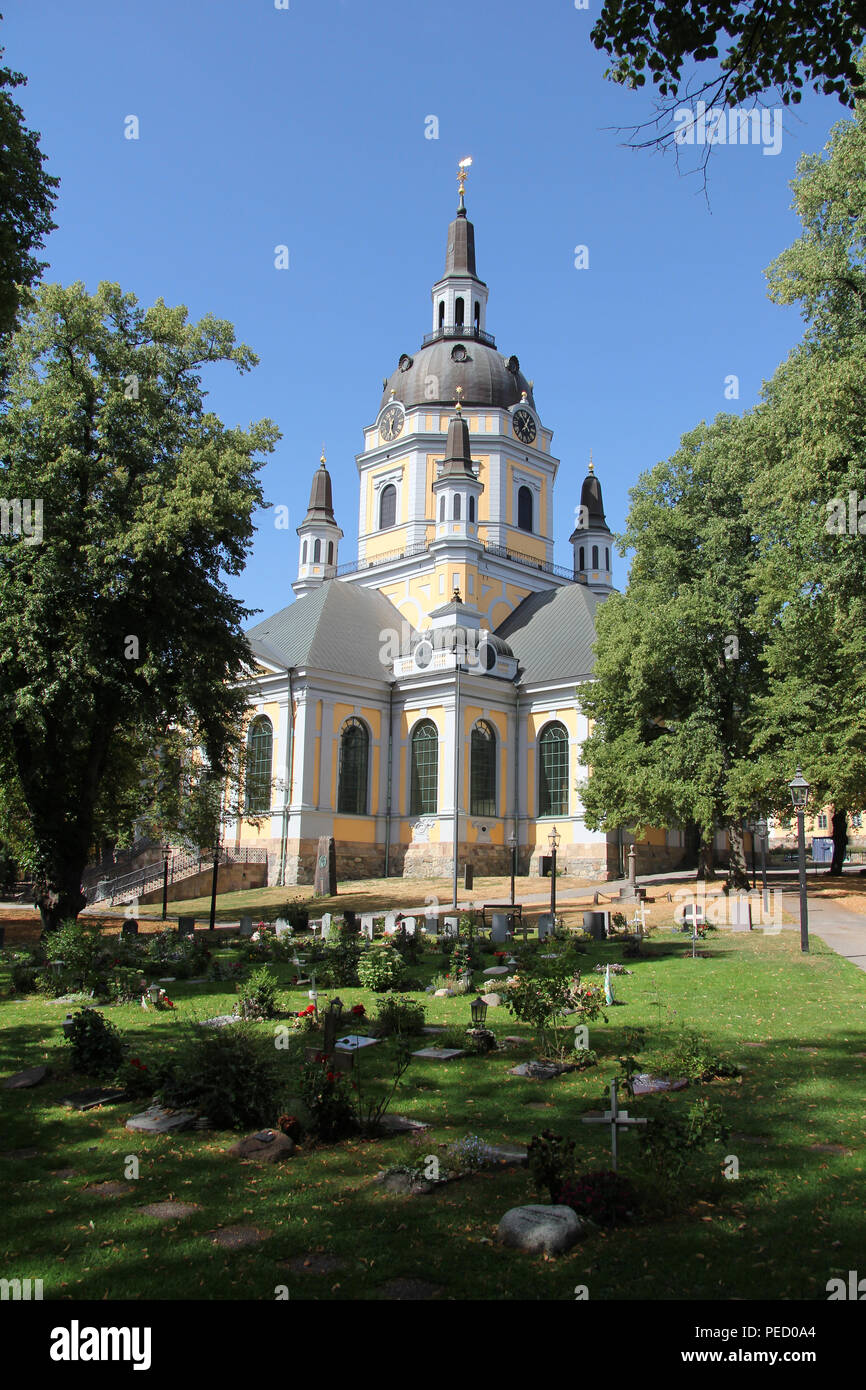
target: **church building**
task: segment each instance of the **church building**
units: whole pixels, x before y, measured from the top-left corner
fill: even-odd
[[[458,210],[449,227],[444,272],[432,287],[432,322],[416,351],[399,356],[358,453],[359,505],[357,558],[339,555],[348,498],[336,504],[324,455],[312,478],[309,507],[300,527],[295,601],[247,630],[257,669],[249,688],[248,762],[243,816],[230,826],[225,842],[268,849],[270,884],[312,883],[319,836],[334,835],[338,878],[448,875],[469,862],[478,874],[510,872],[514,849],[518,874],[542,872],[558,839],[557,867],[569,873],[616,876],[622,864],[622,836],[587,829],[577,786],[587,776],[579,758],[588,723],[578,707],[579,686],[592,677],[596,609],[612,591],[612,538],[592,462],[579,490],[561,479],[558,512],[554,492],[560,464],[552,449],[553,431],[541,415],[517,357],[500,354],[487,324],[488,287],[477,273],[474,228],[467,216],[462,169]],[[571,566],[554,565],[554,527],[564,514],[573,520]],[[656,858],[677,857],[678,832],[661,832]]]

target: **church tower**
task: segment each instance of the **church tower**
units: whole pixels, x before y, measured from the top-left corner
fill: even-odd
[[[574,576],[577,582],[585,584],[595,593],[606,596],[613,591],[611,556],[613,537],[605,518],[601,487],[590,458],[587,475],[582,486],[577,525],[570,538],[574,553]]]
[[[325,455],[323,450],[319,467],[314,474],[307,513],[297,531],[300,541],[298,577],[293,586],[295,594],[300,598],[319,586],[324,580],[334,578],[338,563],[338,544],[343,534],[335,519],[333,508],[331,479],[326,467]]]

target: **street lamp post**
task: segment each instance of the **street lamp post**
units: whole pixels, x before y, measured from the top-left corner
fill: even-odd
[[[170,844],[166,843],[163,847],[164,864],[163,869],[163,889],[162,912],[162,919],[164,922],[167,918],[168,884],[169,872],[169,860],[171,849]]]
[[[765,817],[761,817],[756,824],[761,845],[762,900],[763,910],[765,917],[769,910],[767,883],[767,864],[766,860],[768,828],[768,822]]]
[[[799,871],[801,952],[809,952],[807,891],[806,882],[805,824],[805,811],[810,788],[809,784],[802,776],[799,766],[795,777],[789,783],[793,806],[797,814],[798,822],[798,863]]]
[[[551,931],[555,930],[556,924],[555,914],[556,910],[556,871],[557,851],[561,837],[555,825],[548,836],[548,840],[551,852],[551,890],[550,901]]]
[[[511,853],[510,892],[510,902],[512,909],[515,905],[515,885],[516,867],[517,837],[513,830],[508,838],[508,843]]]

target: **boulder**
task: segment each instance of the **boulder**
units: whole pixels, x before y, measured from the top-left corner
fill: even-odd
[[[502,1001],[500,995],[496,993],[488,993],[481,996],[483,1002],[490,1007],[499,1007]]]
[[[510,1209],[500,1221],[497,1234],[501,1243],[508,1247],[522,1250],[528,1253],[554,1255],[566,1252],[579,1240],[586,1226],[571,1208],[564,1206],[527,1205]]]
[[[279,1162],[295,1153],[296,1147],[291,1139],[278,1130],[265,1130],[239,1140],[227,1150],[228,1154],[235,1157],[270,1164]]]
[[[453,997],[454,991],[449,988],[443,988],[434,991],[434,997]]]

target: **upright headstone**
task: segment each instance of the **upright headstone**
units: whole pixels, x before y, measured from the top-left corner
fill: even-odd
[[[193,936],[195,931],[195,917],[184,916],[178,918],[178,926],[177,930],[180,937]]]
[[[470,890],[473,888],[474,882],[474,869],[472,863],[467,863],[464,868],[464,885],[465,889]]]
[[[361,915],[361,931],[363,936],[369,941],[373,941],[374,929],[374,919],[372,913],[366,913]]]
[[[538,919],[538,938],[539,942],[543,941],[552,933],[552,918],[550,913],[541,913]]]
[[[455,937],[458,935],[459,923],[459,919],[455,916],[446,916],[443,920],[443,935],[446,937]]]
[[[243,937],[251,937],[253,934],[253,921],[252,916],[241,916],[240,923],[239,934]]]
[[[385,914],[384,921],[384,931],[385,935],[390,935],[394,934],[396,930],[397,914],[394,910]]]
[[[139,930],[138,922],[134,919],[125,919],[121,927],[121,936],[134,936],[138,934]]]
[[[425,914],[425,923],[424,930],[426,934],[436,935],[438,931],[438,916],[435,912],[427,911]]]
[[[337,892],[336,860],[335,841],[333,836],[320,836],[318,842],[316,865],[314,884],[314,895],[319,896],[334,896]]]
[[[509,914],[505,912],[495,911],[492,914],[491,941],[496,944],[501,944],[507,941],[509,924]]]
[[[416,931],[416,918],[413,916],[403,917],[402,925],[406,935],[414,936]]]
[[[321,919],[321,939],[324,940],[330,936],[332,923],[332,918],[330,913],[324,913]]]
[[[292,928],[290,923],[284,918],[278,918],[274,922],[276,938],[290,937],[292,934]]]

